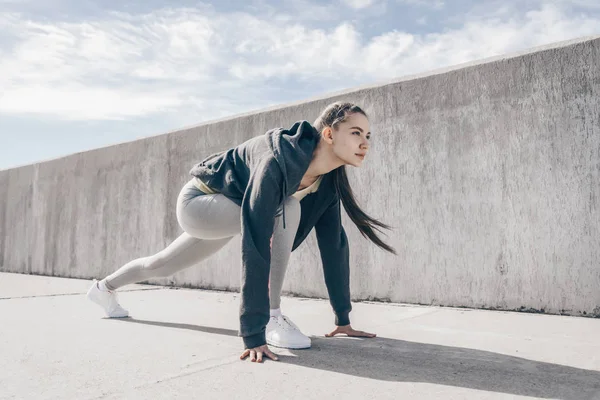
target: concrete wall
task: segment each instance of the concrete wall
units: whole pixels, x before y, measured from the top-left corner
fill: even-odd
[[[277,126],[287,126],[299,119],[313,120],[328,102],[346,98],[364,106],[371,116],[373,148],[362,169],[348,169],[358,199],[369,213],[397,227],[387,239],[398,251],[398,257],[383,252],[361,237],[346,215],[344,221],[351,243],[351,281],[353,298],[427,304],[508,309],[529,309],[577,315],[600,315],[600,40],[597,36],[417,76],[213,122],[151,138],[113,146],[19,168],[0,171],[0,253],[1,271],[85,278],[103,277],[131,259],[157,252],[181,233],[175,217],[175,200],[191,166],[200,159]],[[198,266],[154,283],[234,290],[240,287],[239,235],[223,250]],[[285,290],[299,295],[326,297],[314,232],[292,257]]]

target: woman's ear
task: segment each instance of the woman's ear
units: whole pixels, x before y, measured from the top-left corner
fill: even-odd
[[[321,134],[322,138],[329,144],[333,144],[333,135],[331,127],[326,127],[322,130]]]

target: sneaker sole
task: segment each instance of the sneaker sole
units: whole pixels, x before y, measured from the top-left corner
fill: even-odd
[[[292,349],[296,350],[301,349],[306,349],[311,348],[311,344],[310,344],[307,346],[288,346],[282,345],[279,343],[268,340],[267,339],[267,344],[274,347],[286,349]]]

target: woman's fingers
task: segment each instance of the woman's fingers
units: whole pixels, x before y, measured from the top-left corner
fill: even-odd
[[[336,328],[335,330],[330,333],[324,335],[327,337],[334,337],[336,334],[340,333],[339,328]]]
[[[254,349],[246,349],[239,358],[243,360],[249,357],[252,362],[263,363],[265,356],[275,361],[279,361],[279,358],[272,352],[270,350],[265,344],[264,346],[258,347]]]
[[[335,330],[330,333],[324,335],[327,337],[333,337],[337,335],[338,334],[346,334],[347,336],[354,337],[363,337],[372,338],[376,337],[376,334],[356,330],[348,326],[342,327],[338,326]]]
[[[279,359],[276,355],[269,350],[266,350],[265,353],[265,355],[274,361],[278,361]]]
[[[354,331],[352,336],[363,337],[367,337],[372,338],[376,336],[375,334],[370,333],[362,331]]]
[[[376,337],[376,334],[355,330],[353,329],[347,332],[348,337],[349,336],[356,337],[363,337],[372,338]]]

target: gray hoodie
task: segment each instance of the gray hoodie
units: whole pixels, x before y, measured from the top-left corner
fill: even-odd
[[[270,243],[278,210],[282,210],[285,230],[285,213],[284,200],[296,192],[311,161],[319,138],[319,132],[307,121],[299,121],[288,129],[278,128],[272,129],[233,148],[209,156],[193,167],[190,173],[229,198],[241,207],[241,237],[242,271],[240,317],[240,334],[243,338],[246,348],[253,348],[266,344],[265,329],[270,317],[268,284],[270,268]],[[318,191],[305,197],[301,202],[301,220],[294,242],[292,252],[302,243],[314,226],[323,265],[325,281],[336,318],[335,323],[340,326],[349,324],[349,313],[351,309],[349,285],[349,248],[346,234],[341,222],[340,198],[334,186],[333,171],[324,176]]]

